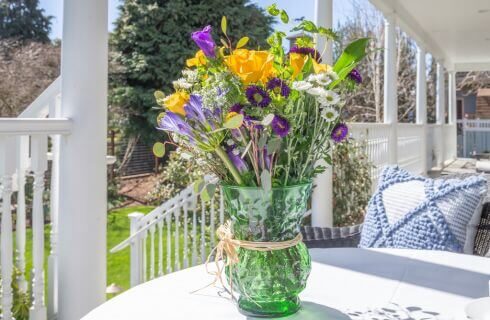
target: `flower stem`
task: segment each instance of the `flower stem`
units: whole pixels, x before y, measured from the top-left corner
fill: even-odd
[[[229,158],[225,151],[220,147],[218,146],[215,150],[216,153],[223,162],[224,164],[228,169],[231,173],[237,184],[242,185],[243,185],[243,181],[241,178],[240,174],[235,166]]]

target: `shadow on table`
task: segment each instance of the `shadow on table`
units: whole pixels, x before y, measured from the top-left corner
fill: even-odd
[[[471,298],[477,298],[488,296],[488,285],[490,278],[490,274],[481,273],[456,267],[449,266],[421,260],[378,251],[354,248],[350,250],[344,249],[340,250],[333,255],[312,254],[312,260],[319,263],[380,277],[395,280],[403,280],[403,282],[440,291],[454,294]],[[407,267],[410,271],[407,275],[404,271]]]
[[[312,302],[306,301],[302,301],[302,307],[296,314],[286,317],[280,319],[287,320],[317,320],[321,319],[336,320],[350,320],[351,318],[345,314],[338,310],[319,304]],[[262,318],[251,317],[247,317],[246,320],[257,320]]]

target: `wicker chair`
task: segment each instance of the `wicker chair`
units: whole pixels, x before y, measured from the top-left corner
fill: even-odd
[[[362,228],[362,224],[349,227],[340,227],[326,228],[305,226],[301,228],[304,242],[308,248],[324,248],[347,247],[357,247],[360,241],[360,235]],[[475,255],[484,256],[490,254],[490,202],[488,202],[483,205],[481,219],[477,230],[477,234],[475,239],[474,252]],[[442,177],[443,179],[456,178],[462,178],[467,175],[453,175]]]

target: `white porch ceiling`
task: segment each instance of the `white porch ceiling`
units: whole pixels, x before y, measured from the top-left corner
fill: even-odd
[[[432,53],[436,58],[443,59],[446,67],[459,71],[469,71],[490,70],[490,0],[370,0],[371,3],[386,15],[393,14],[401,28],[406,32],[428,51]]]

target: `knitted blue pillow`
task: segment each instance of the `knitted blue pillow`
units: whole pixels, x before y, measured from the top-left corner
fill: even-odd
[[[379,180],[378,188],[369,202],[361,236],[360,247],[380,247],[442,250],[458,252],[472,253],[476,228],[481,216],[481,209],[487,190],[487,180],[481,176],[473,176],[465,179],[435,180],[419,176],[415,176],[396,166],[391,166],[384,169]]]

